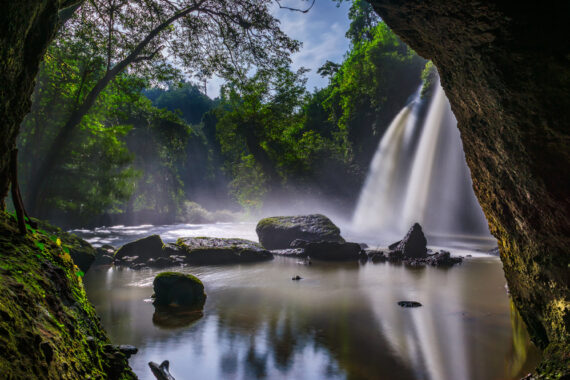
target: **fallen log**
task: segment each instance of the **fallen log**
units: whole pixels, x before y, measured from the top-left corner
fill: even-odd
[[[148,364],[154,376],[159,380],[175,380],[175,379],[169,372],[169,362],[168,360],[164,360],[160,365],[154,362],[149,362]]]

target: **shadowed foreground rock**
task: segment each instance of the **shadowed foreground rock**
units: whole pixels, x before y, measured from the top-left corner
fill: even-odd
[[[290,216],[281,216],[266,218],[259,221],[256,227],[256,231],[261,245],[267,249],[273,250],[290,248],[293,241],[299,239],[311,242],[317,241],[344,242],[344,239],[340,235],[340,230],[330,219],[323,215],[319,214],[314,214],[310,215]]]
[[[15,221],[5,213],[0,210],[0,379],[132,379],[136,378],[128,366],[126,358],[118,346],[112,345],[102,327],[94,309],[87,299],[80,276],[67,252],[47,235],[38,231],[33,235],[21,236],[18,232]]]
[[[538,376],[557,378],[570,374],[570,273],[569,269],[570,225],[570,113],[570,24],[568,20],[570,1],[516,2],[482,0],[371,0],[372,5],[386,23],[421,56],[433,60],[458,122],[467,162],[473,178],[473,187],[489,223],[492,234],[497,238],[508,286],[516,306],[526,323],[533,340],[544,352],[544,363],[538,367]]]

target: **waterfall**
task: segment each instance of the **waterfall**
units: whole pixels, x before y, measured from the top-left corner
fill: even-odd
[[[471,236],[489,237],[488,225],[474,194],[469,170],[466,164],[457,123],[443,89],[438,83],[428,104],[424,105],[418,91],[413,101],[406,105],[393,120],[380,142],[371,164],[353,216],[352,227],[355,231],[386,236],[403,235],[414,222],[419,222],[429,236]],[[428,110],[421,112],[426,105]]]

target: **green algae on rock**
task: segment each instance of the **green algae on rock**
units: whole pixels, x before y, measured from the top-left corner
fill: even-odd
[[[172,248],[173,252],[184,257],[184,262],[195,265],[210,265],[225,264],[248,263],[272,260],[273,255],[257,243],[246,239],[230,238],[190,237],[188,238],[180,238],[175,245],[166,246]]]
[[[290,243],[297,239],[305,240],[310,242],[317,241],[344,242],[344,239],[340,235],[340,229],[326,216],[319,214],[314,214],[310,215],[288,216],[278,216],[261,219],[256,226],[256,232],[263,247],[272,250],[290,248]]]
[[[101,325],[93,307],[86,297],[79,271],[74,265],[69,254],[48,235],[36,231],[25,236],[19,234],[15,222],[10,215],[0,211],[0,353],[0,374],[3,379],[84,379],[88,378],[135,379],[124,355],[113,347]]]
[[[67,232],[58,227],[52,225],[47,222],[33,218],[31,219],[37,224],[39,233],[49,234],[51,241],[57,241],[58,237],[60,239],[63,247],[68,250],[73,262],[78,266],[80,270],[86,273],[95,260],[96,254],[96,250],[89,243],[73,234]]]
[[[177,272],[164,272],[157,275],[153,281],[154,297],[154,306],[187,307],[201,308],[206,300],[206,296],[202,282],[196,277],[190,274],[185,274]]]

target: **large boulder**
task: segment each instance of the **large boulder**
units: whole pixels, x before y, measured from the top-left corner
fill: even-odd
[[[175,272],[164,272],[157,275],[153,281],[154,295],[154,305],[158,307],[174,307],[201,308],[205,302],[206,296],[202,282],[196,277],[192,275]]]
[[[343,242],[335,242],[321,241],[319,242],[309,242],[304,249],[306,255],[313,259],[328,261],[355,261],[360,259],[364,254],[359,243]]]
[[[183,257],[184,262],[193,265],[211,265],[224,264],[247,263],[272,260],[273,256],[270,252],[262,247],[257,243],[246,239],[228,238],[190,237],[178,239],[177,244],[167,245],[167,250],[170,250],[170,255],[174,254],[178,257]]]
[[[401,253],[404,258],[427,258],[427,241],[421,227],[418,223],[415,223],[410,229],[402,240],[396,244],[396,247],[392,249]],[[392,247],[393,245],[389,246]]]
[[[159,235],[152,235],[126,244],[119,249],[115,254],[115,259],[121,260],[125,257],[137,257],[143,260],[154,259],[167,256],[167,251],[163,249],[164,244]]]
[[[330,219],[323,215],[319,214],[310,214],[312,215],[290,216],[281,216],[266,218],[259,221],[256,227],[256,231],[260,242],[262,246],[268,249],[287,249],[294,240],[299,239],[305,240],[311,242],[317,241],[344,242],[344,240],[340,235],[340,230]]]

